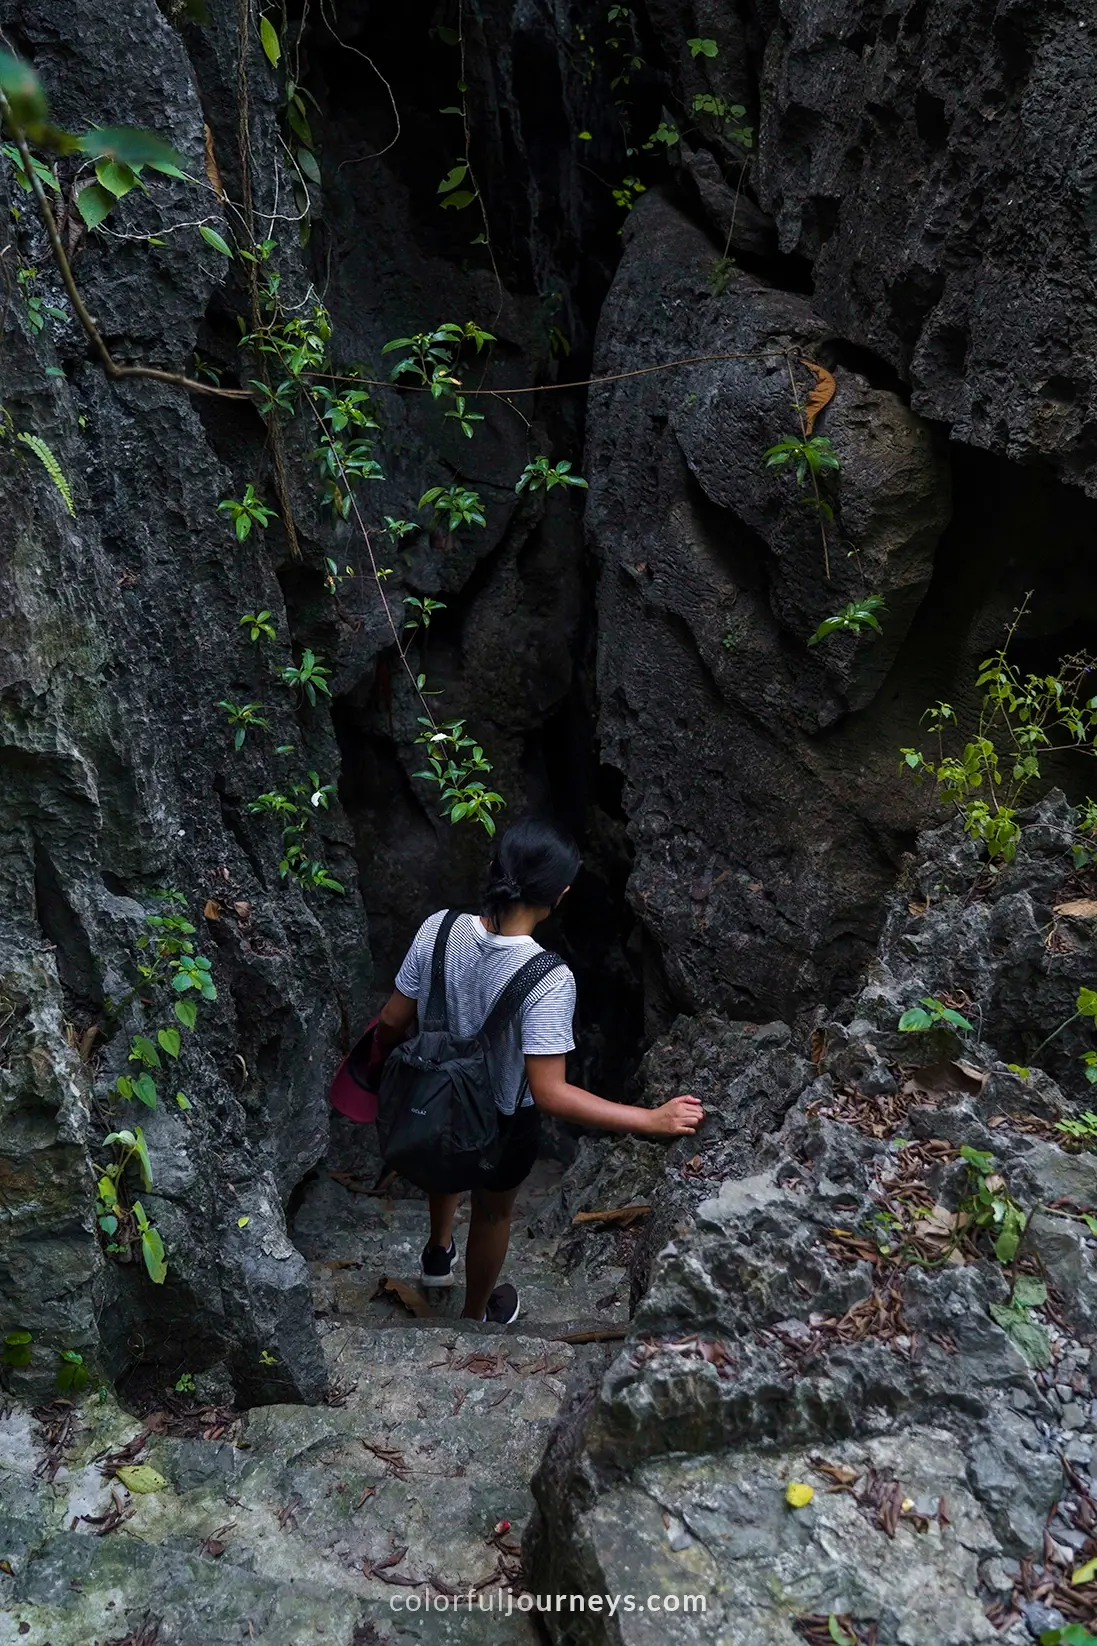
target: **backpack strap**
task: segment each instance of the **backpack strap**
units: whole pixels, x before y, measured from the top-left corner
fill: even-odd
[[[446,1027],[445,956],[449,937],[460,913],[451,910],[444,915],[436,936],[432,958],[430,987],[425,1016],[421,1028],[430,1031],[440,1031]]]
[[[497,1035],[511,1022],[534,989],[552,972],[565,964],[559,955],[550,951],[542,951],[524,964],[511,978],[498,996],[481,1029],[481,1034],[489,1040]]]

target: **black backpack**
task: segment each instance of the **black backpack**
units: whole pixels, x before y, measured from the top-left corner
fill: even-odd
[[[513,1019],[532,990],[551,972],[564,964],[558,955],[544,950],[531,958],[505,985],[477,1034],[462,1038],[446,1028],[445,956],[449,935],[459,915],[451,911],[444,916],[435,939],[428,1004],[418,1033],[388,1054],[381,1083],[377,1122],[383,1163],[429,1193],[454,1193],[476,1187],[498,1163],[502,1147],[498,1110],[486,1056],[489,1045]]]

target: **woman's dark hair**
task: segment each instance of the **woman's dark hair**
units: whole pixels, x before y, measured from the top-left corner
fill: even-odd
[[[574,841],[546,822],[530,819],[515,823],[500,837],[494,853],[483,898],[482,913],[492,928],[497,930],[508,909],[519,903],[553,908],[565,890],[573,881],[580,867],[580,853]]]

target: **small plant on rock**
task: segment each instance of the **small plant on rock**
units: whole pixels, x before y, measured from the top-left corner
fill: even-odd
[[[416,777],[435,782],[441,791],[443,814],[455,823],[468,817],[480,823],[490,837],[495,835],[496,827],[492,812],[505,804],[502,797],[485,786],[478,774],[488,775],[492,769],[481,746],[465,732],[465,723],[459,720],[440,726],[420,716],[421,731],[416,741],[427,749],[428,769],[415,773]]]
[[[309,703],[315,707],[318,693],[331,697],[328,681],[331,672],[311,649],[304,648],[299,665],[286,665],[280,672],[282,680],[288,685],[303,692]]]
[[[277,518],[276,511],[263,504],[253,485],[248,483],[242,500],[227,499],[218,504],[218,511],[226,514],[231,518],[238,541],[242,542],[247,539],[255,525],[265,529],[271,519]]]
[[[89,1379],[89,1372],[82,1355],[77,1350],[60,1350],[56,1381],[58,1392],[62,1394],[79,1394],[86,1386]]]
[[[1085,699],[1082,694],[1094,664],[1084,653],[1064,659],[1057,675],[1020,674],[1008,657],[1009,647],[1026,612],[1029,594],[1014,615],[1002,647],[981,664],[977,684],[982,694],[977,726],[958,754],[945,753],[945,735],[960,729],[955,708],[941,701],[924,713],[923,722],[937,741],[937,757],[932,759],[914,747],[900,749],[905,767],[921,782],[927,775],[934,781],[939,799],[957,810],[967,834],[984,845],[992,862],[1013,862],[1020,839],[1017,811],[1042,773],[1041,760],[1052,753],[1068,750],[1097,756],[1097,695]],[[1097,824],[1097,808],[1091,801],[1080,812],[1080,828]]]
[[[918,1005],[907,1010],[901,1015],[897,1026],[900,1031],[906,1033],[921,1033],[945,1025],[966,1032],[973,1032],[973,1024],[958,1011],[946,1004],[936,997],[922,997]]]
[[[240,617],[239,622],[240,626],[245,626],[248,630],[248,638],[252,643],[256,643],[261,639],[268,639],[272,641],[276,639],[276,629],[272,621],[272,615],[269,610],[264,609],[256,613],[249,612]]]
[[[418,508],[432,508],[435,523],[446,521],[448,531],[452,533],[462,526],[486,526],[486,521],[481,500],[477,493],[465,487],[453,485],[446,487],[432,487],[420,498]]]
[[[226,711],[230,728],[234,730],[234,750],[239,751],[244,744],[249,729],[269,729],[269,724],[260,713],[263,707],[261,703],[253,702],[242,705],[236,705],[227,700],[221,700],[217,706]]]
[[[838,633],[851,633],[859,636],[867,630],[883,633],[876,614],[885,610],[885,602],[881,596],[870,595],[852,602],[835,615],[824,620],[807,642],[809,647],[814,646]]]
[[[4,1335],[0,1362],[5,1368],[16,1369],[23,1369],[30,1364],[33,1351],[33,1333],[19,1328]]]
[[[763,455],[767,467],[780,469],[790,465],[799,486],[803,487],[811,480],[817,480],[826,473],[840,471],[840,462],[827,436],[813,436],[807,437],[787,436],[766,450]]]
[[[562,460],[553,467],[547,457],[542,455],[527,463],[515,487],[515,491],[520,493],[527,488],[532,492],[541,489],[550,490],[557,485],[587,489],[587,481],[570,472],[572,467],[570,461]]]

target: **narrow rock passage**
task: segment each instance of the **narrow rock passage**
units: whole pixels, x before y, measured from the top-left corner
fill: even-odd
[[[327,1404],[262,1406],[195,1436],[166,1414],[126,1415],[106,1394],[89,1397],[51,1449],[49,1424],[12,1412],[0,1428],[0,1531],[13,1559],[0,1642],[34,1646],[156,1641],[157,1646],[223,1646],[256,1639],[268,1646],[484,1641],[531,1646],[541,1638],[529,1617],[507,1609],[507,1594],[521,1579],[520,1539],[533,1507],[529,1484],[571,1378],[606,1352],[600,1342],[570,1343],[570,1334],[603,1333],[628,1319],[629,1283],[609,1240],[533,1234],[556,1190],[561,1168],[549,1161],[540,1163],[518,1200],[507,1275],[521,1290],[522,1316],[505,1330],[460,1321],[462,1270],[451,1292],[420,1293],[417,1264],[427,1225],[423,1200],[357,1193],[322,1169],[301,1200],[293,1230],[314,1275],[317,1321],[332,1380]],[[111,1465],[146,1464],[163,1479],[153,1491],[126,1490]],[[401,1287],[418,1314],[391,1291],[377,1297],[384,1276]],[[463,1249],[467,1207],[456,1230]]]

